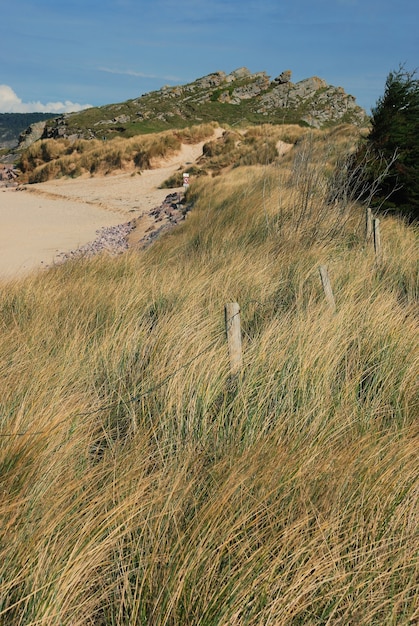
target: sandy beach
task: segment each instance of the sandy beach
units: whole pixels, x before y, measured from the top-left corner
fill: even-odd
[[[0,193],[0,278],[7,278],[22,275],[34,269],[51,264],[59,252],[70,250],[94,238],[96,231],[100,226],[117,224],[122,221],[119,213],[104,212],[98,207],[75,201],[64,199],[53,199],[28,192],[7,190]]]
[[[149,211],[162,203],[169,192],[182,190],[158,189],[159,185],[182,166],[193,163],[202,153],[203,143],[193,145],[182,145],[182,150],[163,162],[154,164],[153,169],[140,173],[125,172],[105,177],[62,179],[16,188],[0,188],[0,279],[8,279],[21,276],[35,270],[47,267],[55,262],[59,255],[75,249],[95,239],[98,229],[136,220],[136,239],[152,227],[153,218],[149,216]]]

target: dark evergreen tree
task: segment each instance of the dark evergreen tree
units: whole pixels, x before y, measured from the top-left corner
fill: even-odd
[[[389,74],[386,81],[384,93],[372,111],[372,128],[363,150],[369,152],[370,176],[376,179],[382,174],[383,168],[387,167],[385,175],[380,182],[375,198],[375,204],[387,210],[395,210],[414,219],[419,219],[419,81],[416,77],[416,71],[409,72],[401,65],[398,70]]]

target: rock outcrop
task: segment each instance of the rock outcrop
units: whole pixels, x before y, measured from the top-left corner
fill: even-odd
[[[208,121],[216,121],[220,123],[295,123],[320,128],[341,123],[349,123],[361,126],[368,124],[368,117],[365,111],[357,105],[354,97],[346,93],[343,88],[330,85],[324,80],[316,76],[293,83],[291,70],[284,70],[273,80],[264,72],[251,73],[247,68],[242,67],[228,74],[222,71],[214,72],[185,85],[165,86],[158,90],[126,102],[63,115],[46,123],[41,138],[104,139],[119,135],[140,133],[151,130],[161,130]],[[29,142],[31,133],[27,133],[24,140]]]
[[[20,134],[18,144],[20,149],[24,149],[39,139],[43,136],[44,130],[46,125],[46,121],[40,121],[30,125],[27,129]]]

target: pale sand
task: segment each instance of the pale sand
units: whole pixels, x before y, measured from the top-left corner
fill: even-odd
[[[89,204],[64,199],[56,200],[24,191],[0,191],[0,278],[9,278],[22,275],[40,267],[50,265],[59,252],[73,249],[84,243],[95,239],[96,230],[102,226],[121,224],[121,214],[108,212]]]
[[[27,186],[24,190],[0,189],[0,279],[9,279],[51,265],[58,253],[70,251],[95,239],[96,231],[102,227],[112,226],[136,219],[137,223],[136,233],[138,239],[150,226],[151,219],[147,212],[160,205],[168,193],[179,190],[158,189],[159,185],[182,166],[193,163],[202,153],[203,142],[196,145],[183,145],[182,150],[164,162],[155,165],[155,169],[144,171],[140,174],[122,173],[106,177],[62,179]],[[217,128],[216,135],[220,136],[222,130]]]

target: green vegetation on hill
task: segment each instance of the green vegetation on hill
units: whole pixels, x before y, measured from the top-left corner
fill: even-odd
[[[356,624],[361,626],[412,625],[419,619],[418,451],[418,317],[417,230],[388,215],[380,219],[384,258],[378,266],[371,241],[365,241],[364,210],[349,194],[338,194],[343,163],[354,148],[354,137],[345,129],[306,133],[279,163],[237,166],[221,176],[194,179],[186,197],[193,208],[186,221],[145,251],[132,251],[116,258],[79,259],[0,287],[1,392],[0,397],[0,624],[34,626],[146,626],[235,626]],[[231,379],[224,327],[224,304],[236,300],[241,308],[244,366],[239,378]],[[326,303],[318,273],[319,264],[328,266],[337,308],[333,314]],[[209,146],[207,158],[217,158],[216,146]]]
[[[291,71],[283,83],[279,78],[273,81],[263,72],[252,74],[244,67],[228,75],[223,72],[216,72],[185,85],[172,87],[167,87],[121,103],[112,104],[62,116],[56,121],[48,123],[45,137],[60,138],[69,137],[89,139],[109,139],[116,136],[128,138],[138,134],[152,133],[181,128],[198,123],[216,122],[222,125],[247,126],[251,124],[298,124],[320,128],[346,123],[364,126],[369,122],[364,110],[356,104],[353,97],[345,93],[341,87],[335,87],[316,77],[294,83],[290,81]]]

